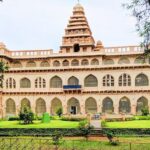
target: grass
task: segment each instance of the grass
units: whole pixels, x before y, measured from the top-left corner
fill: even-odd
[[[106,122],[106,127],[111,128],[150,128],[150,120],[136,120],[132,121],[126,121],[112,122]]]
[[[34,123],[33,124],[25,125],[19,124],[19,121],[0,121],[0,128],[77,128],[79,123],[80,122],[70,121],[55,120],[51,120],[50,123],[41,123],[41,121],[34,121]]]
[[[148,142],[141,144],[139,141],[139,143],[130,141],[130,137],[129,140],[127,137],[126,140],[128,142],[122,142],[122,140],[118,146],[113,146],[108,143],[108,141],[86,141],[82,139],[78,140],[65,139],[65,138],[60,141],[59,150],[73,150],[71,149],[78,150],[130,150],[150,150],[150,143]],[[39,149],[43,150],[50,149],[55,149],[55,145],[53,145],[53,141],[49,138],[33,138],[29,137],[23,138],[22,137],[16,138],[2,138],[1,136],[0,140],[0,144],[2,149],[5,150],[6,148],[6,150],[10,148],[10,142],[11,144],[11,149],[17,149],[19,146],[19,149]],[[139,138],[135,138],[134,141],[137,141]],[[147,142],[148,140],[149,142],[150,138],[147,138]],[[144,137],[143,139],[145,139]],[[141,141],[143,140],[139,140]]]

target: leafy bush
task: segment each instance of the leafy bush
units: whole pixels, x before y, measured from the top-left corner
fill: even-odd
[[[61,108],[59,108],[56,112],[56,114],[60,117],[61,117],[63,113],[63,109]]]
[[[33,123],[34,118],[34,114],[29,107],[25,106],[21,109],[19,116],[19,120],[23,121],[24,124],[29,124]]]
[[[62,120],[67,121],[81,121],[86,120],[86,117],[84,116],[64,116],[63,115]]]
[[[80,129],[83,128],[87,127],[89,124],[87,120],[83,120],[79,122],[79,127]]]
[[[107,127],[106,125],[106,121],[102,120],[104,121],[101,121],[101,127],[104,127],[102,128]]]
[[[19,119],[19,117],[10,117],[9,116],[8,121],[18,121]]]
[[[129,117],[124,119],[126,120],[124,121],[131,121],[135,120],[135,117]]]
[[[143,116],[148,116],[149,112],[149,108],[148,107],[144,107],[141,109],[142,115]]]
[[[118,146],[120,144],[119,141],[120,140],[113,140],[111,143],[110,141],[110,145],[114,146]]]
[[[150,120],[150,116],[136,116],[136,118],[135,116],[136,120]]]
[[[49,123],[50,121],[50,117],[48,113],[44,113],[42,117],[42,123]]]

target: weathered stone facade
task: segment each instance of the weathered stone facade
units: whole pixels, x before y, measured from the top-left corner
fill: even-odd
[[[51,114],[55,114],[58,108],[63,107],[63,114],[107,113],[112,113],[117,114],[121,113],[134,114],[138,113],[143,106],[148,106],[150,109],[150,86],[149,82],[150,78],[150,61],[142,56],[144,50],[138,46],[112,47],[104,47],[101,41],[98,41],[96,45],[93,36],[84,13],[83,7],[78,3],[73,10],[73,15],[70,19],[63,38],[59,53],[55,53],[51,50],[28,50],[24,51],[22,50],[16,51],[8,50],[4,44],[0,42],[0,54],[1,60],[5,61],[10,67],[9,71],[6,72],[4,76],[4,86],[1,91],[0,104],[0,112],[2,117],[17,115],[22,105],[26,105],[30,106],[34,112],[40,115],[44,112],[47,112]]]

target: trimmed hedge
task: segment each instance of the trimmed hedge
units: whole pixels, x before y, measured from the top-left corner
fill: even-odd
[[[29,129],[23,128],[0,128],[0,136],[52,136],[56,131],[60,132],[65,136],[84,136],[85,132],[83,129],[70,129],[54,128],[56,129],[51,128],[35,129],[27,128]],[[118,129],[108,128],[104,128],[101,130],[94,130],[94,129],[90,131],[90,135],[93,135],[106,136],[106,133],[111,132],[116,136],[150,136],[150,129],[138,129],[140,128],[136,129],[128,128]]]
[[[64,121],[82,121],[88,119],[84,116],[63,116],[61,119]]]

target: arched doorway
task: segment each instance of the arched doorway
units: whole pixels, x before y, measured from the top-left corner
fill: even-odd
[[[105,113],[113,113],[114,111],[113,102],[111,98],[108,97],[103,100],[103,104],[101,105],[103,105],[102,112]]]
[[[140,97],[137,101],[137,105],[136,110],[137,114],[139,114],[139,116],[142,112],[141,113],[142,108],[147,107],[148,107],[148,99],[144,97]]]
[[[68,114],[70,114],[75,115],[80,113],[80,104],[78,100],[74,98],[70,98],[72,99],[68,100],[67,106],[67,110]]]
[[[36,102],[36,114],[40,116],[44,114],[43,113],[47,112],[46,111],[46,105],[45,101],[41,98],[39,98]]]
[[[54,98],[51,103],[51,113],[52,115],[56,115],[57,110],[60,108],[62,108],[62,103],[58,98]]]
[[[31,108],[30,102],[27,98],[23,98],[25,99],[22,99],[21,104],[21,109],[25,106],[29,108]]]
[[[124,97],[120,99],[119,106],[119,112],[122,113],[130,113],[131,111],[131,107],[130,100],[128,98]]]
[[[88,98],[85,103],[85,112],[88,113],[92,114],[97,113],[97,103],[95,99],[93,98]]]
[[[6,102],[6,115],[9,116],[15,116],[16,114],[16,105],[14,100],[10,98],[10,100],[9,98]]]

